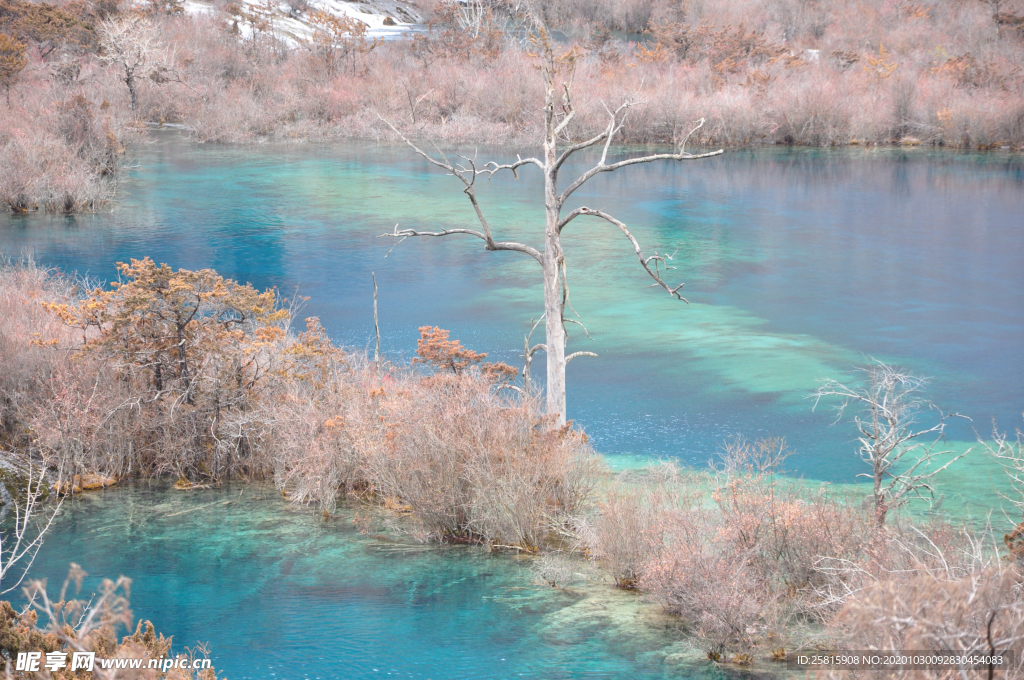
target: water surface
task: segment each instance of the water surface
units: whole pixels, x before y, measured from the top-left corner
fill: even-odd
[[[674,280],[686,281],[687,306],[650,287],[626,240],[602,224],[578,220],[566,232],[571,299],[593,339],[573,328],[569,351],[588,349],[601,356],[572,362],[568,371],[569,416],[588,430],[598,450],[619,466],[666,457],[701,466],[729,434],[786,436],[796,454],[790,461],[794,474],[847,483],[861,470],[852,428],[812,409],[807,397],[820,378],[858,379],[852,367],[876,356],[933,378],[929,394],[939,405],[974,418],[951,429],[950,447],[962,450],[995,420],[1005,430],[1019,424],[1024,402],[1024,217],[1024,165],[1018,156],[934,153],[922,150],[784,150],[734,152],[701,163],[649,166],[600,177],[576,195],[576,204],[602,208],[625,220],[647,250],[674,253]],[[208,639],[216,665],[231,677],[596,678],[699,677],[704,666],[686,665],[697,654],[653,607],[609,588],[566,593],[535,585],[527,562],[472,549],[427,547],[363,536],[343,517],[326,523],[251,486],[183,494],[142,486],[77,497],[67,504],[33,572],[57,580],[73,560],[97,576],[132,576],[134,610],[182,645]],[[394,227],[472,227],[474,218],[456,184],[401,148],[360,145],[235,147],[194,145],[171,135],[138,147],[116,212],[88,216],[0,215],[0,251],[13,257],[28,249],[41,263],[107,280],[115,275],[114,262],[147,256],[178,268],[214,268],[227,277],[311,296],[304,313],[320,317],[336,341],[364,348],[372,337],[372,271],[377,274],[384,351],[397,358],[411,354],[421,325],[440,325],[474,349],[519,366],[524,333],[542,308],[536,264],[512,253],[486,253],[471,239],[409,240],[385,257],[394,242],[376,237]],[[499,237],[541,242],[540,179],[525,169],[520,179],[481,180],[480,198]],[[940,482],[949,509],[982,514],[998,503],[994,489],[1005,484],[991,460],[971,455]]]
[[[213,665],[230,679],[305,678],[460,680],[522,678],[615,680],[713,677],[696,648],[685,642],[676,622],[634,594],[617,591],[609,584],[558,590],[534,582],[532,562],[478,548],[433,546],[363,534],[352,524],[353,512],[344,508],[331,521],[285,502],[271,489],[248,485],[190,492],[138,485],[77,496],[67,502],[33,569],[35,577],[48,577],[55,592],[72,558],[90,573],[83,590],[93,591],[101,577],[131,576],[131,606],[137,618],[152,620],[158,631],[174,635],[174,652],[200,641],[210,643]]]
[[[829,413],[813,413],[807,397],[821,377],[857,380],[852,367],[874,358],[897,362],[933,380],[928,394],[938,405],[974,418],[951,429],[961,448],[996,422],[1005,430],[1020,424],[1024,405],[1024,266],[1024,163],[1018,155],[938,153],[925,150],[765,150],[733,152],[697,163],[649,165],[600,176],[575,195],[575,203],[602,208],[626,220],[647,251],[676,253],[670,280],[686,281],[687,306],[650,287],[626,239],[603,223],[579,219],[565,231],[571,301],[593,339],[571,326],[570,351],[588,348],[601,356],[576,360],[568,367],[568,416],[587,429],[599,450],[619,462],[665,456],[702,466],[728,434],[786,436],[796,454],[790,461],[796,473],[819,479],[849,482],[860,469],[850,424],[832,427]],[[394,240],[377,236],[395,227],[473,226],[473,215],[458,183],[401,148],[366,145],[201,146],[165,134],[133,150],[134,168],[122,185],[123,196],[115,213],[76,217],[0,216],[0,250],[11,255],[30,248],[40,262],[105,279],[114,276],[114,261],[147,256],[179,268],[213,267],[227,277],[311,296],[304,313],[319,316],[336,340],[364,348],[372,335],[371,271],[377,273],[384,349],[394,357],[411,353],[419,325],[441,325],[471,348],[519,366],[524,334],[541,311],[539,276],[534,261],[515,253],[488,253],[472,238],[408,240],[386,257]],[[499,237],[541,244],[540,178],[527,167],[519,179],[480,180],[479,197]],[[507,160],[508,150],[479,153]]]

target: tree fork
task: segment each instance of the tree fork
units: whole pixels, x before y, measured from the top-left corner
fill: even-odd
[[[478,168],[475,158],[459,157],[454,163],[441,151],[437,157],[431,156],[406,137],[390,121],[380,118],[420,156],[462,182],[481,229],[454,228],[431,231],[397,228],[380,236],[398,239],[394,248],[409,237],[466,235],[482,239],[487,251],[509,250],[530,256],[541,266],[544,290],[545,343],[531,347],[526,339],[524,381],[528,383],[529,367],[534,353],[542,348],[547,354],[546,410],[558,427],[566,423],[566,365],[571,358],[582,355],[596,356],[589,352],[578,352],[566,358],[565,350],[567,339],[565,324],[578,322],[564,318],[569,292],[565,279],[566,264],[560,234],[574,220],[583,216],[596,217],[618,228],[631,243],[643,268],[657,285],[674,297],[685,302],[679,291],[683,285],[670,286],[662,278],[673,256],[656,252],[646,256],[639,243],[623,222],[598,209],[578,208],[562,219],[561,211],[570,196],[595,175],[642,163],[704,159],[724,153],[720,150],[694,155],[685,151],[686,142],[705,124],[700,119],[679,144],[678,152],[654,154],[607,163],[609,150],[617,134],[622,130],[631,108],[641,103],[634,94],[613,110],[605,107],[610,121],[601,133],[585,141],[573,142],[565,132],[575,115],[571,97],[576,49],[556,56],[542,22],[531,16],[535,29],[531,39],[540,50],[540,69],[545,85],[543,159],[518,157],[514,163],[500,164],[492,161]],[[496,241],[476,195],[475,181],[481,174],[490,178],[499,171],[509,171],[518,180],[518,169],[528,165],[537,166],[544,174],[545,238],[542,250],[516,241]],[[558,170],[573,154],[603,144],[600,161],[559,192]],[[559,152],[559,142],[565,142],[565,148]]]

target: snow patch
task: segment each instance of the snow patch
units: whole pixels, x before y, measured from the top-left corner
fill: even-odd
[[[256,0],[241,0],[239,4],[249,13],[263,17],[272,23],[272,30],[277,38],[293,47],[301,45],[312,36],[314,29],[304,17],[312,10],[319,10],[341,17],[347,17],[361,22],[367,26],[366,38],[394,39],[417,30],[422,19],[414,6],[401,0],[369,2],[346,2],[342,0],[310,0],[306,3],[309,9],[299,13],[287,2],[272,2],[269,13],[267,3]],[[185,12],[191,15],[220,13],[213,5],[196,0],[185,0],[184,5]],[[239,30],[244,37],[251,37],[252,27],[239,22]]]

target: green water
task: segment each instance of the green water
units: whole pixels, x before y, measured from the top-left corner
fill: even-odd
[[[575,196],[576,203],[598,206],[626,220],[647,250],[676,252],[674,277],[686,282],[687,306],[650,287],[626,240],[598,223],[577,220],[565,233],[572,301],[593,339],[571,327],[570,350],[594,350],[601,358],[575,360],[568,369],[569,416],[586,428],[599,450],[622,461],[669,457],[702,466],[728,435],[783,435],[791,442],[793,471],[815,479],[849,482],[860,469],[850,425],[832,427],[829,413],[812,413],[807,397],[821,377],[856,379],[850,368],[874,358],[894,361],[933,379],[928,395],[943,407],[972,417],[950,428],[958,447],[990,431],[993,417],[1003,430],[1019,425],[1024,404],[1024,356],[1019,349],[1024,327],[1024,164],[1019,155],[938,153],[924,150],[767,150],[732,152],[700,163],[644,166],[597,178]],[[441,325],[472,348],[518,366],[524,334],[541,309],[540,285],[533,261],[513,253],[486,253],[471,239],[406,241],[385,259],[393,241],[376,237],[394,227],[472,226],[474,217],[457,184],[401,147],[352,145],[203,146],[166,134],[132,150],[134,165],[114,213],[75,217],[0,216],[0,252],[16,255],[29,248],[41,262],[101,278],[113,276],[113,261],[148,255],[176,267],[214,267],[228,277],[312,296],[305,312],[320,316],[335,339],[364,348],[372,336],[370,272],[377,273],[384,349],[393,356],[412,353],[419,325]],[[480,199],[499,237],[541,242],[540,179],[526,168],[518,182],[508,177],[479,182]],[[480,157],[507,158],[507,150],[481,151]]]

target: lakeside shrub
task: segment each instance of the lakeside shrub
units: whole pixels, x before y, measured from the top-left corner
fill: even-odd
[[[68,477],[171,474],[182,487],[216,481],[230,475],[271,478],[296,501],[317,503],[328,514],[347,493],[389,507],[408,510],[422,535],[437,541],[499,543],[535,552],[562,520],[576,514],[592,489],[599,464],[583,433],[570,427],[557,429],[540,413],[534,396],[505,389],[515,370],[501,363],[480,364],[485,355],[468,350],[440,329],[423,328],[418,358],[435,369],[417,372],[411,366],[375,365],[364,356],[334,347],[314,317],[302,333],[290,333],[291,313],[274,294],[224,279],[212,271],[174,270],[146,259],[118,265],[122,280],[86,292],[35,266],[9,266],[0,271],[0,312],[5,312],[0,342],[0,392],[3,396],[3,448],[19,459],[39,461]]]
[[[98,592],[85,599],[78,597],[86,573],[74,562],[55,600],[51,599],[45,580],[29,582],[23,590],[29,605],[18,611],[7,601],[0,602],[0,658],[6,665],[5,678],[21,680],[43,677],[55,680],[68,680],[83,677],[83,670],[71,670],[74,652],[87,652],[95,655],[91,677],[124,680],[216,680],[216,671],[210,664],[206,669],[193,670],[193,661],[209,659],[208,651],[202,643],[171,656],[172,638],[158,634],[150,620],[134,622],[129,600],[131,579],[121,576],[115,581],[104,579]],[[18,670],[15,663],[19,654],[26,652],[42,653],[37,672]],[[142,659],[141,669],[102,669],[99,659]],[[163,660],[169,658],[188,658],[188,667],[169,670],[146,668],[150,660]],[[49,666],[47,655],[56,652],[63,665]],[[129,633],[118,639],[118,634],[122,631]]]
[[[681,476],[670,468],[623,474],[598,498],[597,513],[584,533],[591,556],[601,561],[619,587],[639,590],[682,620],[703,645],[710,660],[745,665],[756,659],[779,660],[798,648],[859,649],[938,649],[987,654],[983,622],[1001,617],[994,649],[1021,654],[1024,640],[1017,632],[1024,623],[1024,584],[1013,561],[1009,565],[985,539],[991,530],[976,532],[939,521],[916,527],[901,517],[885,528],[876,527],[871,507],[858,499],[776,477],[785,449],[783,440],[733,441],[726,442],[714,471]],[[1022,677],[1021,669],[1013,666],[1007,677]],[[940,676],[907,672],[907,678]]]

